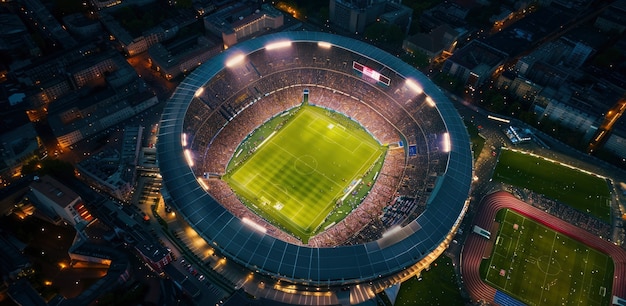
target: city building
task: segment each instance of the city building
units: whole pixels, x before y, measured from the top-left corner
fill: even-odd
[[[146,263],[155,271],[159,273],[163,272],[164,267],[169,264],[172,260],[171,252],[164,247],[160,245],[152,244],[146,244],[141,242],[135,245],[135,249],[143,260]]]
[[[77,164],[77,168],[80,173],[82,179],[86,181],[91,185],[96,187],[108,193],[112,196],[123,201],[129,201],[134,185],[135,187],[136,170],[138,163],[138,158],[141,147],[143,127],[139,126],[125,126],[121,149],[107,148],[95,154]]]
[[[521,76],[516,76],[515,73],[509,71],[505,71],[501,74],[500,74],[496,80],[496,87],[501,88],[507,90],[511,93],[516,97],[528,101],[533,101],[538,94],[543,88],[542,86],[538,85]]]
[[[446,24],[439,25],[428,33],[418,33],[405,39],[402,47],[407,53],[421,52],[427,56],[430,62],[441,55],[446,52],[450,55],[456,45],[459,34],[457,31]]]
[[[31,267],[31,262],[25,257],[24,250],[27,245],[19,240],[13,235],[4,231],[0,230],[0,276],[3,281],[15,280],[28,274],[25,270]]]
[[[149,61],[154,69],[158,71],[168,80],[177,77],[182,74],[187,74],[202,63],[222,51],[222,45],[211,41],[208,37],[201,35],[194,35],[181,40],[176,40],[166,43],[158,43],[152,46],[148,49]]]
[[[618,0],[613,3],[598,16],[595,21],[594,26],[602,30],[607,32],[611,31],[615,31],[619,33],[623,33],[626,29],[626,0]]]
[[[78,46],[78,41],[71,36],[55,18],[45,5],[40,0],[25,0],[18,2],[24,7],[21,11],[25,19],[34,28],[38,30],[44,40],[51,44],[54,47],[59,46],[67,50],[71,49]]]
[[[604,119],[605,114],[618,100],[621,94],[618,92],[600,84],[595,84],[591,86],[584,86],[573,83],[558,87],[544,87],[534,100],[534,110],[539,121],[544,118],[557,122],[563,126],[580,132],[586,135],[587,138],[591,138]]]
[[[603,148],[617,156],[622,159],[626,159],[626,129],[623,124],[614,126],[612,131],[610,135],[604,144]],[[623,122],[625,120],[620,120]]]
[[[104,80],[106,75],[122,68],[132,69],[120,54],[112,50],[104,52],[100,52],[84,58],[84,59],[67,67],[67,72],[70,76],[70,79],[72,83],[73,89],[79,89],[97,80]],[[134,75],[130,70],[125,72],[127,74]]]
[[[249,5],[244,2],[238,2],[205,17],[204,18],[204,25],[205,29],[217,36],[222,38],[224,48],[228,48],[245,39],[253,35],[257,35],[272,30],[282,27],[284,23],[284,18],[282,13],[268,4],[261,5],[260,9],[254,10],[254,6]]]
[[[366,27],[378,20],[397,25],[406,33],[412,17],[412,9],[400,4],[400,1],[380,0],[331,0],[329,4],[329,18],[332,23],[343,30],[356,34],[363,33]]]
[[[472,40],[469,44],[458,50],[444,62],[442,71],[460,80],[464,85],[472,88],[476,88],[491,78],[493,74],[504,62],[508,57],[506,54],[478,40]]]
[[[154,27],[143,32],[140,36],[134,37],[112,16],[106,12],[101,13],[100,20],[111,36],[110,38],[115,40],[117,42],[127,55],[132,56],[144,52],[151,46],[157,43],[168,40],[176,36],[180,28],[195,21],[195,16],[191,16],[191,18],[185,18],[185,20],[167,20]]]
[[[48,213],[50,217],[59,219],[69,223],[78,228],[83,227],[95,219],[88,210],[80,196],[68,187],[50,176],[43,176],[31,183],[30,187],[30,191],[34,196],[33,201],[37,207]]]
[[[28,58],[33,56],[37,56],[41,55],[41,50],[32,39],[27,28],[17,15],[6,13],[0,13],[0,51],[14,59]]]
[[[45,156],[45,149],[41,140],[31,122],[22,126],[0,134],[0,179],[6,179],[20,175],[22,166],[29,161],[38,159]]]
[[[63,17],[63,23],[71,33],[82,39],[88,40],[104,35],[102,31],[102,26],[100,22],[96,19],[90,19],[80,13],[76,13]]]
[[[53,132],[60,146],[65,148],[83,139],[91,137],[108,128],[142,112],[152,106],[158,103],[158,98],[147,87],[143,80],[137,78],[134,70],[129,70],[135,75],[134,81],[123,86],[115,88],[108,88],[94,92],[80,93],[75,93],[54,104],[49,110],[48,120]]]

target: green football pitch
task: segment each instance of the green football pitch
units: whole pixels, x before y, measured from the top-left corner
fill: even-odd
[[[528,305],[609,305],[612,297],[613,261],[609,256],[589,247],[582,243],[550,229],[508,209],[498,211],[496,220],[500,222],[499,230],[491,256],[481,264],[481,274],[487,283]]]
[[[291,233],[306,243],[342,199],[349,195],[376,161],[384,156],[385,148],[360,126],[343,115],[318,107],[305,105],[293,110],[291,115],[261,140],[255,142],[250,155],[231,166],[232,162],[228,165],[227,174],[222,177],[231,187],[251,208],[270,221]]]
[[[610,224],[611,220],[610,211],[610,192],[607,180],[591,174],[534,156],[510,150],[503,149],[500,153],[493,178],[499,181],[519,187],[529,189],[544,195],[549,198],[560,201],[582,212],[588,213]]]

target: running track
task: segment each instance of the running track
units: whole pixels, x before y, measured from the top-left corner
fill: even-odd
[[[507,192],[499,191],[488,196],[482,201],[473,223],[488,230],[492,228],[496,213],[499,209],[508,208],[513,210],[560,233],[567,235],[611,256],[614,262],[614,277],[612,289],[612,295],[626,299],[626,251],[617,246],[567,222],[542,211],[516,198]],[[475,234],[469,234],[463,249],[461,271],[465,285],[473,301],[483,300],[494,304],[495,289],[482,281],[479,272],[479,267],[484,251],[489,245],[490,241]]]

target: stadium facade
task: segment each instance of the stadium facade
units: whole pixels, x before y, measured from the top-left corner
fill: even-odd
[[[420,273],[448,247],[467,209],[472,175],[472,157],[468,134],[462,120],[450,101],[426,76],[394,56],[361,41],[330,34],[314,32],[284,32],[260,37],[237,44],[199,67],[179,85],[165,107],[160,124],[157,152],[167,204],[175,209],[179,218],[190,226],[213,249],[215,254],[245,273],[239,275],[246,281],[237,281],[233,275],[224,275],[237,289],[241,288],[255,297],[293,304],[309,304],[344,305],[357,304],[373,298],[376,293]],[[226,126],[252,112],[254,104],[264,103],[276,94],[303,95],[304,90],[309,90],[308,99],[313,102],[320,97],[331,100],[342,95],[372,111],[396,130],[403,155],[403,168],[395,197],[411,198],[413,203],[422,203],[423,209],[407,211],[399,221],[387,225],[382,235],[361,243],[316,247],[282,239],[244,221],[209,193],[203,183],[207,174],[206,166],[215,160],[206,156],[207,147],[219,145],[214,142]]]

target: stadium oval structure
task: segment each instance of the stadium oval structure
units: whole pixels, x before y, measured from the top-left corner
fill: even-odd
[[[372,297],[371,293],[376,292],[405,279],[427,267],[449,244],[466,210],[472,175],[472,155],[467,131],[458,113],[443,92],[420,72],[396,57],[366,43],[337,35],[314,32],[282,32],[256,38],[237,44],[198,67],[178,87],[165,106],[160,123],[157,147],[158,161],[168,204],[175,208],[178,216],[183,218],[217,253],[245,268],[251,273],[286,284],[292,284],[301,291],[336,292],[359,289],[367,291],[365,299]],[[427,99],[444,124],[449,147],[445,149],[445,166],[430,189],[425,210],[415,218],[404,223],[379,239],[360,244],[328,247],[314,247],[286,242],[247,225],[212,197],[200,184],[187,151],[187,140],[180,141],[184,132],[184,122],[191,102],[220,72],[254,54],[270,51],[274,48],[286,47],[297,53],[315,53],[315,48],[336,50],[364,62],[381,74],[391,78],[391,84],[369,84],[373,90],[384,92],[390,103],[405,104],[396,95],[420,96]],[[342,62],[345,71],[352,71],[351,63]],[[295,63],[306,61],[291,55],[289,59]],[[320,61],[333,61],[333,57],[318,57]],[[336,84],[337,90],[349,91],[349,88]],[[278,70],[281,59],[274,59]]]

